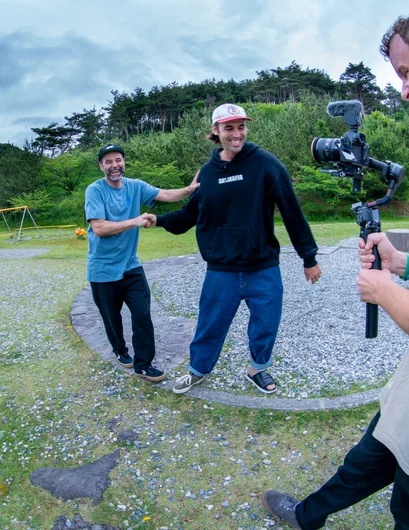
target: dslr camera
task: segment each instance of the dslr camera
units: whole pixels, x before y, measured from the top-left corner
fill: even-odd
[[[390,202],[392,195],[404,178],[404,168],[398,164],[388,161],[382,162],[370,157],[370,148],[363,133],[358,132],[358,128],[361,123],[363,112],[361,101],[353,101],[340,101],[328,103],[327,112],[331,117],[343,116],[345,124],[349,126],[349,130],[340,138],[326,138],[316,137],[312,142],[311,151],[314,161],[320,164],[333,163],[334,169],[322,171],[335,176],[352,178],[354,192],[360,192],[362,180],[364,176],[363,169],[364,167],[376,170],[381,173],[381,177],[388,185],[387,201],[382,202]]]
[[[381,179],[387,183],[388,187],[385,197],[366,203],[358,202],[352,205],[352,210],[356,215],[356,220],[360,228],[360,236],[366,241],[369,234],[382,231],[378,206],[391,202],[393,194],[404,178],[404,168],[398,164],[388,161],[382,162],[370,157],[370,149],[364,134],[357,131],[363,115],[362,103],[358,101],[339,101],[328,104],[327,112],[331,117],[343,116],[345,124],[349,126],[349,130],[340,138],[314,138],[311,147],[312,157],[318,164],[333,163],[334,169],[320,170],[335,176],[352,178],[354,192],[360,192],[362,179],[364,175],[363,168],[373,169],[381,173]],[[366,327],[365,334],[366,338],[376,338],[378,331],[378,305],[366,303]],[[372,269],[381,269],[381,259],[375,245],[372,250],[376,258],[372,265]]]

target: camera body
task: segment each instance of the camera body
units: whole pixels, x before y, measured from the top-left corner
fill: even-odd
[[[349,177],[353,179],[353,191],[359,192],[361,189],[361,182],[364,175],[361,167],[369,167],[370,151],[369,146],[363,133],[358,132],[358,128],[361,123],[362,111],[362,104],[358,101],[341,101],[328,104],[327,111],[331,117],[343,116],[345,124],[349,126],[349,130],[340,138],[322,138],[318,137],[314,138],[311,147],[311,151],[314,161],[320,164],[329,163],[333,163],[336,169],[323,171],[339,177]]]
[[[345,124],[349,126],[349,130],[340,138],[314,138],[311,145],[311,151],[314,161],[320,164],[333,163],[335,169],[322,171],[340,177],[350,177],[353,181],[353,192],[361,192],[361,183],[364,176],[363,167],[370,168],[380,172],[383,178],[388,185],[392,194],[402,181],[404,176],[404,167],[390,161],[382,162],[370,157],[370,148],[363,133],[357,131],[362,119],[362,105],[360,101],[340,101],[328,103],[327,112],[331,117],[343,116]]]

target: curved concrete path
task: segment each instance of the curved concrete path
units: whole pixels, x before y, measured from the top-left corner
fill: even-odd
[[[380,389],[331,398],[313,398],[299,399],[281,398],[274,395],[258,396],[241,395],[237,393],[216,391],[199,386],[191,389],[188,396],[203,399],[222,404],[253,408],[261,408],[284,411],[317,411],[327,409],[345,409],[371,403],[377,400]],[[156,350],[155,362],[166,371],[172,370],[189,358],[189,345],[192,339],[196,320],[171,315],[163,310],[158,302],[152,296],[152,318],[155,330]],[[97,352],[105,359],[122,371],[132,374],[133,370],[124,368],[117,362],[106,336],[103,324],[98,311],[92,299],[90,287],[86,287],[77,297],[72,307],[71,315],[74,328],[89,347]],[[150,285],[158,278],[168,272],[170,268],[184,266],[201,260],[200,254],[167,258],[150,262],[145,262],[143,266]],[[131,335],[130,314],[128,309],[124,307],[123,311],[124,331],[126,342],[131,348]],[[321,247],[318,253],[325,254],[335,251],[339,247]],[[157,387],[171,390],[174,383],[172,380],[168,380]],[[281,252],[293,252],[292,247],[283,247]]]

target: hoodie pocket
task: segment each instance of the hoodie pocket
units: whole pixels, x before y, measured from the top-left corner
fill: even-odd
[[[260,249],[256,244],[250,231],[242,228],[229,227],[227,228],[218,228],[215,233],[210,243],[206,249],[206,255],[203,257],[208,261],[216,261],[226,263],[234,261],[241,262],[251,262],[257,259],[260,255]]]

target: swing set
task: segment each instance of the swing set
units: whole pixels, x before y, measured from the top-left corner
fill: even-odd
[[[36,238],[41,238],[42,235],[30,211],[29,210],[28,206],[19,206],[19,207],[0,209],[0,213],[3,221],[6,227],[7,231],[6,233],[0,233],[0,237],[5,236],[17,242],[22,239],[22,231],[26,229],[22,227],[25,219],[26,214],[29,216],[33,224],[33,226],[29,228],[37,230],[38,234]],[[22,211],[21,214],[20,226],[14,231],[11,229],[9,224],[7,221],[6,213],[16,213],[20,211]]]

